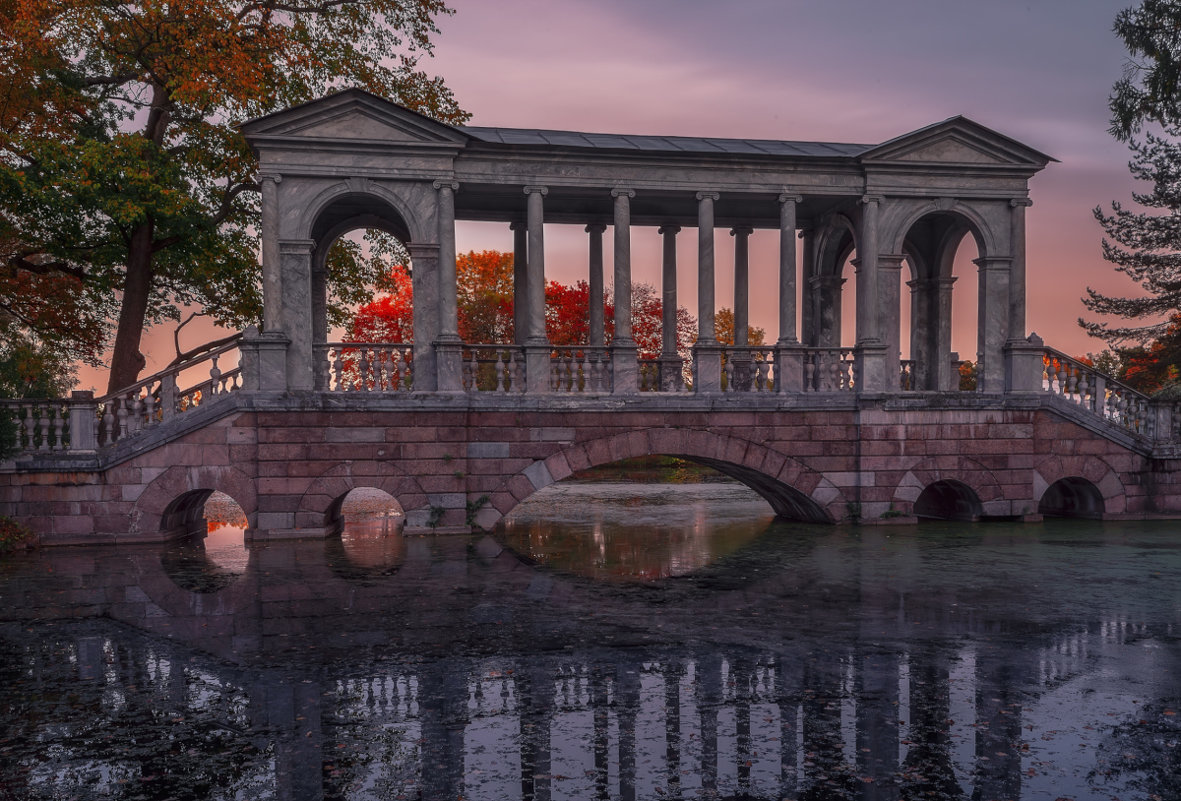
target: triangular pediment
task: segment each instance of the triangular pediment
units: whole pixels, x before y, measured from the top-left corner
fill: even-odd
[[[470,138],[463,132],[365,91],[350,89],[243,123],[240,127],[248,140],[254,138],[304,140],[356,141],[437,145],[462,145]]]
[[[862,162],[882,162],[945,165],[1012,167],[1038,170],[1054,159],[1019,142],[963,117],[957,117],[896,138],[868,150],[861,157]]]

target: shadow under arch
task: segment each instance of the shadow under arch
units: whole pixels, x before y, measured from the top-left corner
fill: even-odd
[[[778,517],[798,522],[831,523],[844,518],[845,500],[843,493],[820,473],[791,457],[751,441],[700,430],[663,428],[619,433],[605,438],[569,445],[546,459],[537,461],[506,480],[488,499],[492,502],[476,515],[474,523],[489,530],[522,501],[541,489],[585,469],[641,456],[672,456],[708,466],[748,486],[768,502]]]
[[[927,486],[920,494],[914,504],[914,515],[920,519],[962,521],[975,521],[980,519],[983,514],[983,506],[976,492],[965,483],[951,479],[941,479]]]
[[[1038,507],[1038,513],[1045,516],[1092,519],[1102,519],[1105,509],[1104,499],[1099,489],[1090,480],[1077,476],[1069,476],[1058,480],[1049,486],[1043,494]]]

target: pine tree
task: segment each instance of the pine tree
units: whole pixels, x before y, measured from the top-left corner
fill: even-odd
[[[1097,207],[1094,212],[1105,233],[1102,247],[1104,258],[1139,284],[1144,293],[1136,297],[1108,296],[1089,287],[1083,304],[1092,312],[1127,319],[1131,324],[1121,325],[1079,319],[1079,323],[1089,333],[1115,346],[1132,342],[1143,344],[1163,337],[1170,326],[1172,315],[1181,310],[1181,35],[1181,3],[1177,0],[1144,0],[1140,6],[1120,12],[1113,27],[1131,54],[1123,76],[1115,85],[1110,100],[1112,135],[1128,144],[1133,154],[1129,167],[1134,178],[1148,183],[1149,191],[1132,193],[1139,210],[1114,201],[1109,214]]]

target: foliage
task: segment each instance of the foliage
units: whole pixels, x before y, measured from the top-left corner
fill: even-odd
[[[459,335],[467,343],[502,344],[513,341],[513,254],[494,251],[473,252],[457,256],[457,304]],[[404,265],[388,267],[384,284],[388,293],[357,309],[349,326],[351,341],[394,342],[412,342],[412,295],[410,272]],[[583,280],[568,286],[551,280],[546,287],[545,323],[549,341],[556,346],[589,345],[589,285]],[[647,283],[635,283],[632,288],[632,326],[640,357],[649,359],[658,357],[661,349],[662,301],[656,289]],[[696,326],[694,318],[681,306],[677,318],[678,353],[687,358]],[[613,302],[606,300],[604,306],[606,339],[609,343],[613,335]]]
[[[977,388],[977,366],[973,362],[965,360],[961,362],[958,369],[959,375],[959,391],[975,391]]]
[[[67,351],[46,345],[15,328],[0,336],[0,399],[49,398],[64,397],[74,382],[74,369]],[[17,443],[17,422],[7,410],[0,408],[0,459],[7,458],[15,450]],[[5,327],[0,322],[0,333]]]
[[[733,346],[735,341],[734,311],[727,307],[723,307],[715,313],[715,336],[719,343]],[[756,328],[748,325],[747,331],[748,345],[754,347],[764,346],[765,342],[765,331],[761,328]]]
[[[33,547],[36,542],[36,537],[30,529],[14,520],[4,516],[0,516],[0,554]]]
[[[6,51],[0,70],[0,231],[6,274],[19,285],[37,277],[71,277],[70,299],[91,323],[105,319],[113,293],[121,293],[109,387],[113,389],[133,382],[145,362],[138,351],[144,326],[177,317],[176,303],[202,304],[217,322],[235,327],[258,320],[261,302],[255,232],[260,224],[256,162],[234,122],[311,99],[335,88],[354,85],[391,98],[427,116],[458,124],[467,119],[441,81],[420,71],[418,59],[430,54],[437,16],[451,13],[441,0],[340,0],[328,3],[280,2],[276,0],[175,0],[132,4],[110,0],[6,0],[0,4],[0,28]],[[330,282],[339,298],[353,297],[369,263],[346,257],[330,259]],[[16,296],[0,279],[4,305]],[[76,345],[93,348],[93,335]]]
[[[1117,139],[1128,142],[1133,155],[1129,167],[1133,177],[1148,184],[1148,191],[1133,193],[1133,200],[1146,210],[1134,210],[1114,201],[1108,214],[1098,207],[1093,211],[1105,233],[1102,246],[1103,257],[1138,284],[1144,293],[1137,297],[1111,297],[1088,287],[1083,303],[1091,312],[1123,318],[1136,324],[1117,325],[1080,319],[1079,323],[1088,333],[1116,346],[1132,341],[1143,345],[1164,335],[1170,324],[1169,316],[1181,309],[1181,142],[1177,141],[1181,133],[1181,39],[1175,34],[1181,24],[1181,4],[1175,0],[1143,0],[1140,6],[1123,11],[1116,17],[1115,30],[1131,55],[1123,77],[1115,84],[1110,100],[1112,132]]]

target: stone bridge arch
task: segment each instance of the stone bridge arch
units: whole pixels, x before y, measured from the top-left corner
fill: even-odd
[[[147,485],[137,500],[131,516],[130,534],[146,541],[166,538],[171,533],[165,528],[175,528],[178,513],[188,515],[201,506],[194,501],[202,502],[214,491],[223,492],[237,502],[248,520],[248,528],[255,529],[257,522],[257,492],[254,478],[234,467],[226,465],[192,466],[175,465],[168,468]],[[204,493],[204,497],[198,499],[196,493]],[[182,501],[187,497],[194,500]]]
[[[322,529],[326,531],[339,523],[340,503],[344,496],[354,489],[361,487],[380,489],[395,499],[406,513],[408,525],[414,518],[416,526],[423,523],[416,518],[426,518],[428,499],[416,478],[397,471],[388,461],[344,461],[328,469],[310,483],[299,499],[295,515],[296,529]]]
[[[918,463],[905,472],[896,487],[892,497],[892,506],[906,514],[912,514],[915,503],[924,490],[939,482],[954,482],[965,486],[977,495],[983,516],[1007,516],[1024,512],[1012,510],[1012,502],[1006,498],[1002,486],[993,471],[977,460],[968,456],[950,454],[930,457]]]
[[[749,440],[697,429],[662,428],[627,432],[569,445],[544,459],[539,459],[509,478],[489,496],[489,502],[476,516],[473,522],[486,529],[491,528],[521,502],[536,492],[581,470],[639,456],[662,455],[684,458],[713,468],[745,484],[769,502],[778,516],[805,522],[832,523],[846,517],[847,503],[842,491],[821,474],[794,458]]]
[[[1102,499],[1103,508],[1099,510],[1102,515],[1120,514],[1126,511],[1127,495],[1125,487],[1117,472],[1107,462],[1095,455],[1072,455],[1047,458],[1038,464],[1033,471],[1031,493],[1036,508],[1050,487],[1061,480],[1076,478],[1083,478],[1096,488]]]

